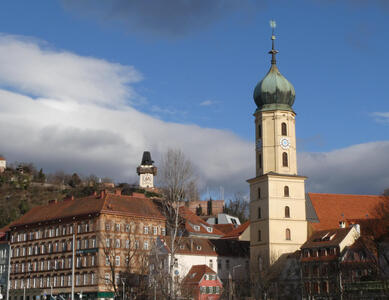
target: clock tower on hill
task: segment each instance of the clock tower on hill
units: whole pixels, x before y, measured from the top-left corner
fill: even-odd
[[[293,86],[280,72],[276,63],[275,36],[273,31],[272,37],[271,64],[269,72],[257,85],[254,90],[254,98],[257,108],[254,114],[255,120],[255,139],[256,177],[248,180],[250,187],[250,263],[253,276],[265,270],[276,261],[282,254],[297,251],[307,238],[307,228],[305,202],[305,177],[299,176],[297,170],[295,120],[296,115],[292,108],[295,98],[295,91]],[[272,25],[274,31],[275,23],[273,21]]]
[[[153,188],[154,186],[154,175],[155,177],[157,173],[157,169],[158,168],[153,165],[154,161],[151,159],[151,155],[149,151],[144,151],[142,158],[141,165],[137,167],[137,172],[140,177],[139,180],[140,178],[139,186],[142,188]]]

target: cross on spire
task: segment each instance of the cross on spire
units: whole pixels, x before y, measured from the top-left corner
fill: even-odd
[[[272,50],[269,51],[269,54],[272,54],[271,64],[274,65],[276,65],[276,55],[278,52],[279,51],[275,50],[275,38],[276,40],[275,34],[274,32],[276,27],[276,23],[275,20],[271,20],[270,22],[270,26],[272,29],[272,34],[271,38],[272,42]]]

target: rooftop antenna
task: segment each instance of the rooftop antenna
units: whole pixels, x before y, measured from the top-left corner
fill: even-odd
[[[275,35],[276,21],[274,20],[270,20],[270,26],[272,29],[272,34],[271,38],[272,42],[272,50],[268,53],[273,55],[272,56],[271,64],[274,65],[276,64],[276,55],[278,52],[279,51],[275,50],[275,39],[276,39]]]

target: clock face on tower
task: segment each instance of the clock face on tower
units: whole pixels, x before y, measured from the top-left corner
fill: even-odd
[[[289,149],[290,145],[290,142],[288,138],[284,137],[280,139],[280,144],[281,148],[285,150],[288,149]]]
[[[146,184],[150,184],[152,183],[152,179],[151,175],[147,174],[143,177],[143,184],[148,185]]]

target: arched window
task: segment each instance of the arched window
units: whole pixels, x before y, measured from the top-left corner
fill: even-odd
[[[258,230],[258,241],[261,241],[261,230]]]
[[[258,201],[261,197],[261,190],[259,187],[257,191],[258,193]]]
[[[289,228],[287,228],[285,232],[286,240],[291,240],[291,233]]]
[[[261,219],[261,207],[258,207],[258,219]]]
[[[259,168],[262,169],[262,155],[260,154],[258,154],[258,160]]]
[[[288,167],[288,155],[285,151],[284,153],[283,151],[282,158],[283,167]]]
[[[262,138],[262,126],[260,125],[258,125],[258,138]]]
[[[289,187],[288,186],[284,186],[284,197],[289,197]]]
[[[282,123],[281,126],[281,134],[284,136],[288,135],[287,134],[287,127],[286,123]]]
[[[289,206],[285,206],[285,218],[290,218],[290,210]]]

